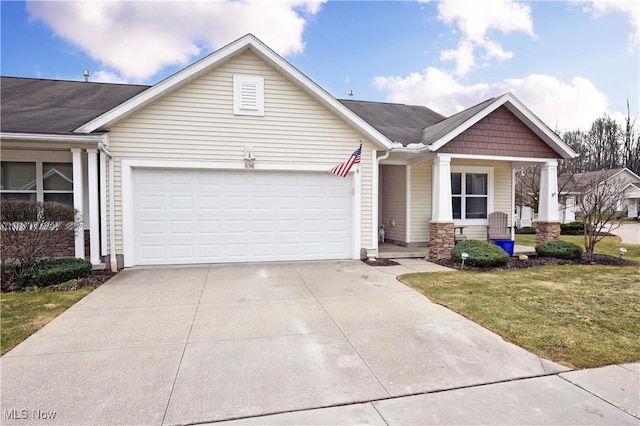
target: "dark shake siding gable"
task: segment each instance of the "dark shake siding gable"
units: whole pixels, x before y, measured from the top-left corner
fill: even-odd
[[[438,152],[443,153],[518,157],[557,158],[558,154],[542,140],[520,120],[505,107],[501,106],[493,112],[443,146]]]

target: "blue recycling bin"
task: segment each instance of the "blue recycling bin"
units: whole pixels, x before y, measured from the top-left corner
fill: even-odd
[[[511,240],[495,240],[494,243],[496,245],[503,249],[509,256],[513,256],[514,250],[514,246],[515,242]]]

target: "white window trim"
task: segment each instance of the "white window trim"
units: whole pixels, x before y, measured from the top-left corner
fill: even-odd
[[[487,196],[487,215],[493,211],[494,197],[494,167],[466,166],[455,166],[451,165],[451,173],[461,173],[464,175],[468,173],[474,174],[472,173],[487,174],[488,179],[487,186],[488,193]],[[473,226],[478,225],[488,225],[488,219],[454,219],[455,225]],[[464,178],[462,184],[464,186]]]
[[[264,77],[256,75],[234,74],[233,77],[233,111],[234,115],[264,116]],[[243,98],[242,94],[244,85],[255,85],[256,94],[255,92],[255,105],[247,105],[243,103]]]

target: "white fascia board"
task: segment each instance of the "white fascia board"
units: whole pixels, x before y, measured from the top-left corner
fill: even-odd
[[[69,135],[47,134],[14,133],[1,132],[0,135],[1,140],[27,141],[30,142],[52,142],[75,143],[80,143],[84,144],[91,143],[100,143],[103,139],[103,134],[83,135]]]
[[[629,169],[625,167],[622,169],[617,173],[613,175],[608,179],[610,179],[614,178],[621,174],[625,172],[629,173],[635,180],[640,181],[640,176],[639,176]]]
[[[531,157],[499,156],[491,155],[459,154],[455,154],[447,153],[446,155],[450,156],[453,159],[463,159],[478,160],[501,161],[509,161],[515,163],[521,162],[526,163],[545,164],[543,163],[554,162],[557,166],[557,159],[553,158]]]
[[[244,50],[249,49],[282,73],[303,90],[310,94],[319,102],[349,123],[377,145],[388,150],[391,146],[391,142],[382,134],[342,104],[308,77],[294,67],[250,33],[241,38],[187,67],[118,106],[76,129],[75,131],[81,133],[89,133],[112,124],[121,120],[126,116],[144,107],[150,103],[192,80],[235,57]]]
[[[574,151],[565,143],[543,122],[525,106],[512,93],[506,93],[487,106],[462,124],[427,147],[430,151],[436,151],[454,138],[503,105],[524,123],[531,130],[553,149],[564,159],[575,158],[579,155]]]

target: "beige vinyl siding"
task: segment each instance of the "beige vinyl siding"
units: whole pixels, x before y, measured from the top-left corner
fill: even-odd
[[[411,220],[410,239],[411,243],[427,243],[429,240],[429,223],[431,219],[431,211],[432,201],[431,197],[432,191],[432,161],[428,160],[418,163],[412,164],[410,167],[411,185],[410,183],[411,210],[410,214]]]
[[[394,241],[406,242],[406,167],[398,165],[384,165],[380,169],[382,192],[382,218],[381,222],[385,228],[385,239]],[[393,219],[395,222],[395,226],[390,225]]]
[[[122,228],[121,163],[121,159],[160,159],[206,161],[242,162],[246,146],[252,146],[257,164],[326,164],[327,170],[348,158],[362,141],[363,145],[361,168],[362,201],[361,206],[361,247],[371,247],[372,172],[371,167],[373,145],[359,133],[253,54],[246,52],[209,73],[177,90],[110,128],[110,149],[115,158],[115,195],[117,251],[122,254]],[[232,78],[235,73],[264,75],[264,117],[233,115]]]
[[[509,216],[509,223],[513,223],[514,218],[513,215],[511,198],[512,186],[512,180],[511,163],[506,161],[488,161],[453,159],[451,163],[452,167],[462,166],[489,167],[493,167],[493,208],[490,208],[488,213],[495,211],[506,212]],[[475,239],[486,240],[486,226],[469,226],[464,229],[464,233],[470,238]]]

